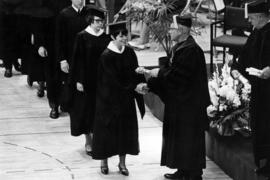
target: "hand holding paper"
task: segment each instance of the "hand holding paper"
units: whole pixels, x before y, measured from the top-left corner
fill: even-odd
[[[249,74],[250,75],[256,76],[262,79],[266,79],[270,78],[270,67],[268,66],[266,67],[261,70],[251,67],[250,68],[246,68],[246,70]]]

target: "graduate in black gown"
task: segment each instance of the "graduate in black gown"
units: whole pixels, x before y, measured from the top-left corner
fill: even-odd
[[[251,124],[253,143],[253,149],[255,164],[258,166],[257,173],[270,177],[270,110],[270,41],[270,18],[269,9],[266,2],[254,2],[247,5],[248,18],[254,28],[248,39],[238,60],[238,61],[233,64],[231,75],[235,78],[241,78],[242,75],[250,81],[251,85],[251,95],[250,108]],[[252,75],[252,73],[248,73],[246,70],[251,67],[259,70],[258,72]],[[260,161],[264,159],[268,160],[267,161],[265,167]]]
[[[5,70],[4,77],[8,78],[12,77],[12,69],[13,65],[14,67],[17,71],[21,71],[21,68],[19,62],[18,64],[18,59],[20,56],[20,48],[17,41],[18,37],[17,30],[17,16],[14,12],[15,9],[21,4],[22,0],[9,0],[11,1],[4,0],[0,0],[0,59],[2,59],[4,64]]]
[[[86,140],[85,147],[88,154],[91,155],[92,147],[91,149],[92,140],[93,120],[94,122],[96,92],[97,72],[97,68],[99,60],[101,54],[107,46],[110,40],[109,36],[105,34],[103,29],[104,23],[104,11],[99,9],[91,8],[87,10],[86,20],[89,25],[82,31],[78,33],[76,37],[75,42],[72,60],[70,64],[69,77],[69,82],[72,89],[71,92],[72,99],[71,100],[71,105],[69,109],[71,124],[71,135],[76,136],[80,135],[85,134]]]
[[[109,25],[110,32],[112,40],[101,56],[98,71],[97,88],[95,121],[94,125],[93,148],[93,159],[101,160],[101,173],[106,174],[109,172],[107,159],[112,156],[117,155],[119,156],[119,163],[118,167],[121,174],[128,176],[129,172],[125,162],[126,154],[138,155],[139,151],[138,130],[138,126],[135,102],[135,98],[141,113],[142,118],[144,114],[144,108],[143,97],[136,92],[138,83],[145,81],[143,76],[136,74],[135,70],[138,66],[138,62],[134,50],[129,47],[125,46],[127,38],[126,22],[122,23],[120,23]]]
[[[172,50],[172,55],[170,58],[171,61],[169,66],[155,69],[145,72],[153,77],[148,80],[147,85],[150,91],[158,95],[163,101],[165,105],[163,128],[163,137],[162,148],[161,165],[171,168],[178,169],[174,174],[164,174],[165,178],[170,179],[202,180],[202,169],[206,167],[205,152],[205,136],[204,132],[208,126],[208,123],[206,111],[207,106],[210,105],[210,98],[208,90],[208,84],[204,54],[202,50],[190,34],[191,22],[192,24],[191,17],[180,17],[175,15],[173,24],[170,33],[172,40],[176,42],[176,44]]]
[[[84,5],[84,0],[72,0],[72,4],[62,10],[59,14],[57,18],[56,27],[56,51],[57,71],[57,78],[61,85],[60,90],[59,88],[60,94],[60,105],[62,111],[68,111],[69,99],[70,101],[69,95],[70,89],[68,85],[68,78],[69,68],[71,61],[75,38],[78,33],[87,27],[86,16],[87,9]]]

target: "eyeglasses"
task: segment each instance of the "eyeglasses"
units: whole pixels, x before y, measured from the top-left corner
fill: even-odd
[[[95,22],[100,23],[104,23],[104,20],[102,19],[94,19]]]

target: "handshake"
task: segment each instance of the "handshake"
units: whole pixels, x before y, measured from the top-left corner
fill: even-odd
[[[156,77],[158,76],[159,68],[157,68],[150,70],[146,69],[143,67],[139,67],[134,71],[139,74],[143,74],[149,77]],[[135,91],[139,93],[144,95],[145,94],[149,91],[149,88],[146,83],[140,83],[140,85],[139,83],[135,89]]]

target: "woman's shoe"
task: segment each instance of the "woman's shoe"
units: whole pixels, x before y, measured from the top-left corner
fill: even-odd
[[[38,89],[37,94],[37,96],[41,98],[42,96],[43,98],[45,94],[44,90],[40,89]]]
[[[100,167],[101,169],[101,173],[105,175],[106,175],[110,172],[109,171],[108,165],[104,165]]]
[[[129,172],[127,168],[125,167],[121,167],[120,164],[118,165],[119,171],[120,173],[125,176],[129,176]]]
[[[87,155],[92,156],[92,150],[90,145],[89,144],[85,144],[85,151]]]
[[[33,82],[30,77],[31,76],[27,75],[27,83],[29,87],[32,87],[33,86]]]

